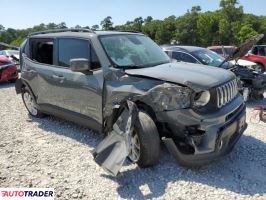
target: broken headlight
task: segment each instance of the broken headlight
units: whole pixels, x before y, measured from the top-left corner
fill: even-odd
[[[200,92],[195,95],[194,100],[194,106],[199,107],[201,107],[207,105],[210,100],[210,93],[207,89],[207,91]]]
[[[173,110],[190,107],[191,103],[192,90],[190,88],[177,85],[169,83],[164,83],[162,84],[157,86],[151,89],[149,92],[151,99],[152,103],[162,109],[159,110]]]

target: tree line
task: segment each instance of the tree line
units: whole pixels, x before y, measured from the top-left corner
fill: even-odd
[[[89,28],[93,30],[129,30],[142,32],[150,37],[159,44],[166,44],[174,40],[180,44],[200,46],[221,45],[237,45],[252,36],[259,33],[264,33],[266,36],[266,16],[258,16],[251,14],[245,14],[243,10],[243,6],[239,5],[238,0],[221,0],[219,8],[215,11],[202,12],[201,7],[199,6],[194,6],[183,15],[178,17],[172,15],[162,20],[153,19],[151,16],[145,18],[139,17],[122,25],[116,25],[115,27],[111,16],[108,16],[101,21],[99,25],[88,26],[82,27],[78,25],[73,28]],[[0,41],[16,46],[20,45],[30,32],[34,32],[55,29],[63,29],[68,28],[65,22],[57,24],[53,23],[37,25],[31,28],[23,29],[14,29],[10,28],[6,29],[0,24]],[[259,43],[266,43],[265,37]]]

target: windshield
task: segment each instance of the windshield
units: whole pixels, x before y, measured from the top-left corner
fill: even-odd
[[[116,67],[129,68],[136,68],[149,67],[161,64],[170,62],[170,58],[163,51],[159,46],[148,37],[142,35],[130,34],[124,34],[122,35],[114,35],[100,36],[100,40],[108,56]]]
[[[194,56],[200,60],[203,64],[217,67],[221,65],[220,64],[224,61],[224,58],[221,56],[220,56],[216,53],[212,51],[205,49],[201,49],[203,50],[198,50],[193,52]]]

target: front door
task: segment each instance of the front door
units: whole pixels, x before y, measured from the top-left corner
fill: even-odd
[[[54,87],[54,92],[55,90],[57,95],[56,102],[57,106],[62,108],[67,111],[88,117],[100,124],[102,124],[102,98],[103,76],[102,70],[98,61],[97,57],[88,40],[82,39],[65,38],[61,38],[57,40],[58,57],[57,64],[58,68],[53,75],[54,80],[57,80],[57,83]],[[84,73],[71,71],[70,66],[70,60],[76,58],[84,58],[90,60],[93,72],[90,76]]]

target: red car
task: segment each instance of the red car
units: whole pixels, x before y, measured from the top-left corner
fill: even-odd
[[[0,56],[0,82],[15,82],[18,78],[18,74],[16,65],[9,60],[6,56]]]
[[[244,56],[240,58],[243,60],[245,60],[253,62],[257,64],[257,66],[255,68],[256,71],[260,73],[264,73],[266,70],[266,57],[264,56],[256,55],[249,53]],[[232,54],[236,48],[235,46],[212,46],[207,48],[210,50],[211,50],[224,57],[226,57]]]

